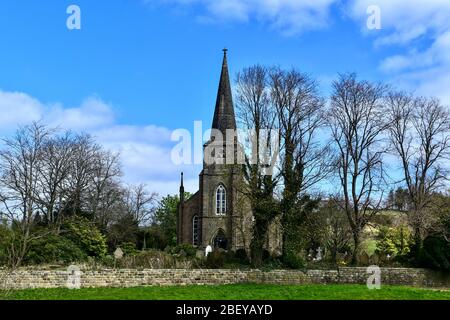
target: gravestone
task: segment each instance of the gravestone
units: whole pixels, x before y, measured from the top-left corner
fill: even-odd
[[[196,253],[196,258],[202,259],[205,255],[204,251],[202,250],[197,250]]]
[[[115,250],[114,255],[115,259],[118,260],[122,258],[124,254],[121,248],[119,247]]]
[[[316,261],[321,261],[322,259],[322,251],[321,247],[318,247],[316,256],[315,260],[316,258]]]

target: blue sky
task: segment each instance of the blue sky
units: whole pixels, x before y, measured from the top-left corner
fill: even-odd
[[[440,0],[355,1],[319,0],[81,0],[64,1],[44,0],[37,1],[14,0],[0,3],[0,131],[1,136],[10,134],[18,125],[41,119],[49,124],[92,133],[108,148],[122,153],[126,179],[131,182],[147,182],[152,189],[161,193],[177,192],[178,171],[186,171],[188,186],[195,191],[199,166],[180,168],[170,164],[170,132],[177,128],[192,129],[194,120],[203,120],[205,130],[211,124],[223,47],[228,47],[230,71],[232,75],[245,66],[257,63],[287,67],[294,66],[318,79],[324,94],[328,94],[332,80],[340,72],[357,72],[362,78],[386,81],[424,95],[435,95],[450,104],[450,1]],[[72,3],[81,8],[81,30],[68,30],[66,26],[67,8]],[[380,6],[382,30],[367,30],[367,7],[373,4]]]

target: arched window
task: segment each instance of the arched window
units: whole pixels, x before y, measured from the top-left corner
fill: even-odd
[[[223,185],[219,185],[219,186],[216,191],[216,214],[219,215],[225,215],[226,211],[226,191]]]
[[[199,219],[198,215],[195,215],[192,220],[192,238],[193,236],[192,242],[194,246],[198,246],[200,241],[199,240]]]

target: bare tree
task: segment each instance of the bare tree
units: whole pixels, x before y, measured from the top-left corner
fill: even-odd
[[[120,167],[119,158],[119,154],[109,152],[109,151],[99,150],[89,159],[91,163],[87,163],[92,170],[89,176],[92,178],[87,180],[87,203],[93,219],[99,226],[102,230],[106,230],[113,217],[120,209],[124,191],[120,185],[119,179],[122,173]]]
[[[112,223],[117,221],[123,214],[127,212],[125,200],[124,199],[126,191],[119,181],[114,180],[110,180],[102,183],[101,187],[99,189],[98,182],[95,182],[86,205],[90,207],[89,212],[91,215],[93,220],[101,231],[105,232]]]
[[[147,186],[144,184],[137,185],[131,185],[125,190],[125,194],[124,201],[126,209],[127,215],[129,215],[136,226],[142,226],[144,234],[143,237],[143,248],[146,249],[146,228],[152,221],[156,212],[158,204],[158,197],[157,193],[153,193],[149,192]]]
[[[71,132],[66,132],[60,136],[49,137],[43,146],[41,159],[43,164],[38,168],[39,172],[39,177],[37,183],[37,190],[36,195],[40,210],[44,214],[45,222],[50,226],[57,225],[57,222],[60,222],[61,213],[64,209],[65,201],[68,195],[68,181],[72,167],[74,156],[73,147],[74,141]]]
[[[254,219],[252,226],[252,238],[250,244],[252,265],[261,266],[263,250],[269,229],[271,224],[279,213],[278,207],[273,196],[274,190],[278,180],[266,171],[267,167],[274,163],[277,153],[272,153],[270,132],[275,127],[275,113],[271,106],[267,84],[268,70],[264,67],[257,65],[246,69],[237,74],[236,86],[238,113],[238,117],[242,127],[252,133],[242,147],[245,151],[245,163],[243,167],[244,182],[238,188],[239,192],[249,199],[251,209]]]
[[[275,108],[282,145],[282,172],[285,188],[296,188],[285,192],[291,193],[295,196],[315,185],[326,177],[330,167],[327,163],[328,149],[319,139],[319,131],[325,124],[323,116],[324,112],[325,102],[319,93],[318,83],[309,76],[294,69],[287,71],[276,68],[271,70],[270,75],[271,98]]]
[[[10,262],[13,267],[20,265],[28,249],[30,242],[40,236],[33,233],[33,227],[35,224],[36,213],[39,209],[38,194],[37,194],[39,179],[39,175],[42,165],[42,156],[44,147],[47,142],[51,132],[42,125],[38,123],[33,123],[32,125],[20,128],[12,138],[2,140],[5,147],[0,150],[0,200],[3,205],[3,211],[13,230],[9,250]]]
[[[137,185],[131,185],[126,189],[125,194],[125,202],[127,210],[127,213],[131,215],[136,223],[141,226],[146,226],[151,222],[157,206],[158,200],[157,202],[158,195],[153,192],[149,192],[147,186],[144,184]]]
[[[383,187],[384,182],[382,157],[386,150],[382,144],[382,134],[387,125],[383,111],[383,99],[386,88],[380,84],[373,84],[366,81],[358,81],[355,74],[340,75],[339,80],[334,82],[332,95],[327,119],[336,153],[336,169],[343,195],[343,208],[347,216],[352,232],[354,247],[352,258],[354,264],[358,263],[358,254],[361,234],[365,226],[380,209],[380,205],[383,198]]]
[[[83,198],[89,194],[88,192],[94,181],[97,167],[97,163],[92,159],[96,159],[99,152],[101,152],[101,147],[95,143],[92,137],[85,134],[77,136],[75,142],[72,147],[73,148],[74,158],[72,161],[71,171],[68,179],[70,196],[68,197],[67,213],[74,215],[87,211],[84,204],[89,203]]]
[[[272,102],[276,111],[281,143],[281,172],[284,186],[281,203],[283,214],[282,222],[283,228],[283,254],[286,254],[289,246],[294,246],[299,233],[297,229],[304,220],[307,213],[305,209],[311,207],[307,202],[312,201],[308,195],[308,191],[319,182],[323,180],[330,172],[329,146],[319,140],[319,131],[324,124],[323,116],[325,103],[323,98],[319,95],[318,84],[311,77],[296,70],[285,71],[275,67],[270,73],[270,86]]]
[[[448,175],[448,170],[445,166],[449,159],[450,141],[450,117],[448,112],[441,104],[439,100],[432,98],[415,98],[411,95],[403,92],[390,92],[387,96],[388,113],[390,122],[389,131],[390,140],[395,154],[400,158],[404,181],[408,191],[409,204],[408,217],[414,233],[416,249],[420,249],[424,238],[432,222],[429,209],[434,193],[438,191],[443,187],[443,183]]]

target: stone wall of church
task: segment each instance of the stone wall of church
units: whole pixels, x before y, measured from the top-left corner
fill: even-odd
[[[233,178],[236,178],[230,171],[230,167],[218,168],[210,166],[204,169],[204,173],[202,181],[202,207],[203,211],[202,222],[202,241],[203,247],[213,244],[213,239],[220,229],[224,232],[228,240],[231,240],[232,249],[234,249],[233,236],[234,227],[230,218],[230,214],[234,212],[234,204],[236,197],[236,190],[232,187],[234,184]],[[216,214],[216,190],[221,183],[224,186],[226,191],[227,214],[222,216]]]
[[[195,269],[191,270],[183,269],[175,269],[115,270],[111,269],[103,270],[82,270],[80,276],[80,286],[84,288],[91,287],[123,287],[181,285],[203,285],[245,283],[276,284],[321,284],[338,283],[365,284],[369,275],[364,268],[340,268],[335,270],[310,270],[305,272],[296,270],[277,270],[265,272],[259,270]],[[24,269],[6,273],[0,270],[0,289],[56,288],[62,288],[67,287],[67,283],[74,280],[73,276],[66,271],[60,270],[28,270]],[[399,285],[439,287],[450,287],[450,276],[425,269],[397,268],[381,268],[381,285]]]
[[[181,239],[181,243],[187,243],[192,244],[193,236],[192,232],[193,230],[192,220],[195,215],[200,215],[200,193],[198,192],[188,200],[184,203],[183,210],[182,224],[180,234],[178,235]]]

